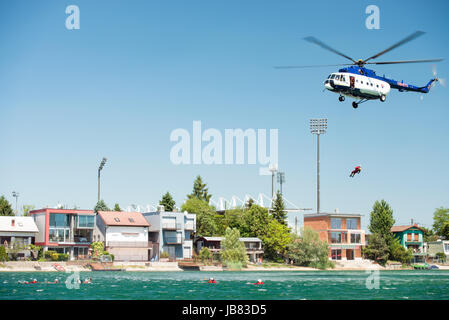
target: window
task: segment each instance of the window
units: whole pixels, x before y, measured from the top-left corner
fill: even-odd
[[[354,230],[357,229],[357,219],[355,218],[349,218],[347,219],[346,220],[346,229]]]
[[[336,80],[340,80],[340,76],[338,75],[336,75],[335,78]]]
[[[331,243],[342,243],[343,241],[343,236],[342,232],[331,232]]]
[[[361,81],[361,84],[363,84],[363,81]]]
[[[330,79],[334,79],[335,78],[335,74],[332,74]]]
[[[416,233],[414,235],[414,241],[418,242],[419,240],[419,235],[420,234]]]
[[[329,79],[331,78],[331,74],[326,78]]]
[[[377,89],[379,86],[380,85],[376,85]]]
[[[116,217],[114,219],[116,222],[120,222],[120,219]]]
[[[331,259],[334,260],[341,260],[341,249],[335,249],[331,250]]]
[[[344,82],[345,82],[345,78],[342,74],[340,80]]]
[[[133,218],[128,218],[129,222],[134,223],[135,222]]]
[[[361,243],[361,235],[359,234],[351,234],[351,243],[355,243],[357,244]]]
[[[411,233],[408,233],[407,236],[407,241],[411,241],[412,240]]]
[[[78,218],[78,228],[93,228],[94,226],[94,221],[95,217],[92,215],[93,216],[84,215],[80,215],[76,218]]]
[[[331,218],[331,229],[341,229],[342,227],[342,222],[341,224],[342,219],[340,218]]]

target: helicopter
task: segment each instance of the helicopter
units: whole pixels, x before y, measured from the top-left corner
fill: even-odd
[[[409,91],[423,93],[428,93],[431,87],[441,80],[437,78],[434,70],[434,77],[424,86],[417,86],[376,75],[375,71],[364,67],[367,65],[382,65],[393,64],[416,63],[439,62],[444,59],[408,60],[396,61],[374,62],[370,61],[426,33],[422,31],[417,31],[384,50],[366,59],[360,59],[356,60],[334,49],[316,38],[311,36],[304,38],[304,40],[315,44],[325,49],[341,56],[351,61],[352,63],[343,64],[327,65],[291,66],[280,66],[274,67],[279,69],[321,67],[347,66],[338,70],[338,72],[331,73],[324,82],[324,88],[339,95],[339,102],[345,101],[345,96],[355,99],[352,103],[353,108],[357,108],[359,104],[363,103],[370,100],[379,100],[384,103],[391,89],[396,89],[400,92]]]

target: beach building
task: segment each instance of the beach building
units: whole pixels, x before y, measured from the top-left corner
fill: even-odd
[[[35,243],[35,236],[39,231],[32,217],[16,216],[0,216],[0,245],[3,245],[8,252],[8,249],[17,248],[23,248],[17,254],[18,259],[24,259],[30,257],[30,250],[28,249],[29,245]]]
[[[318,232],[321,240],[327,242],[329,246],[329,259],[334,260],[362,260],[362,248],[365,244],[365,230],[361,229],[361,214],[349,214],[334,212],[336,213],[324,213],[304,214],[304,227],[309,227]]]
[[[96,225],[94,233],[94,241],[100,241],[104,242],[106,251],[114,256],[114,261],[148,261],[148,256],[152,245],[148,240],[148,229],[150,225],[140,212],[135,212],[101,211],[99,211],[96,217]]]
[[[434,259],[438,256],[435,255],[438,253],[444,253],[448,262],[449,258],[449,240],[436,240],[438,241],[428,242],[427,245],[427,253],[428,257]]]
[[[35,244],[42,247],[44,251],[51,250],[61,253],[69,254],[69,260],[82,259],[88,259],[89,247],[93,239],[93,232],[95,225],[95,214],[92,210],[62,209],[44,208],[30,211],[30,215],[34,220],[39,231],[35,240]]]
[[[259,238],[253,237],[243,237],[238,239],[243,242],[245,246],[246,252],[249,258],[249,261],[255,263],[262,262],[264,251],[262,246],[262,242]],[[219,253],[221,250],[221,243],[224,237],[199,237],[195,242],[198,254],[203,247],[207,247],[211,253]]]
[[[426,262],[426,255],[424,248],[424,231],[416,224],[411,225],[393,226],[390,230],[396,238],[398,238],[402,246],[406,249],[412,249],[413,255],[413,262]]]
[[[153,261],[159,261],[160,253],[165,252],[169,254],[171,259],[188,259],[192,258],[193,250],[193,235],[196,231],[196,214],[190,214],[186,212],[169,212],[164,210],[164,206],[158,206],[158,211],[143,213],[143,215],[150,225],[149,230],[149,241],[156,244],[151,256],[149,258]]]

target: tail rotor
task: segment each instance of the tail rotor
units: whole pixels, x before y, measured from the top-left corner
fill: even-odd
[[[437,70],[436,65],[432,65],[432,72],[434,77],[436,81],[435,80],[432,84],[432,87],[434,87],[439,83],[444,87],[446,87],[446,79],[444,78],[438,78],[437,75]]]

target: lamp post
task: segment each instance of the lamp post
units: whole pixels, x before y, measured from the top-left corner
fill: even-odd
[[[270,164],[269,166],[269,170],[272,174],[272,202],[273,204],[274,194],[274,181],[275,171],[276,173],[278,169],[277,168],[277,164]]]
[[[104,156],[103,158],[98,169],[98,201],[100,201],[100,172],[103,168],[107,160]]]
[[[327,119],[325,118],[323,119],[310,119],[310,129],[312,134],[316,134],[317,136],[317,213],[320,213],[320,147],[319,142],[320,134],[322,134],[326,133],[327,125]]]
[[[283,172],[278,172],[277,175],[277,181],[280,185],[280,190],[281,194],[283,194],[282,189],[282,185],[285,181],[285,173]]]
[[[12,196],[16,198],[16,211],[15,209],[16,213],[14,214],[18,215],[17,206],[18,199],[19,195],[19,193],[15,191],[13,191],[12,194]]]

